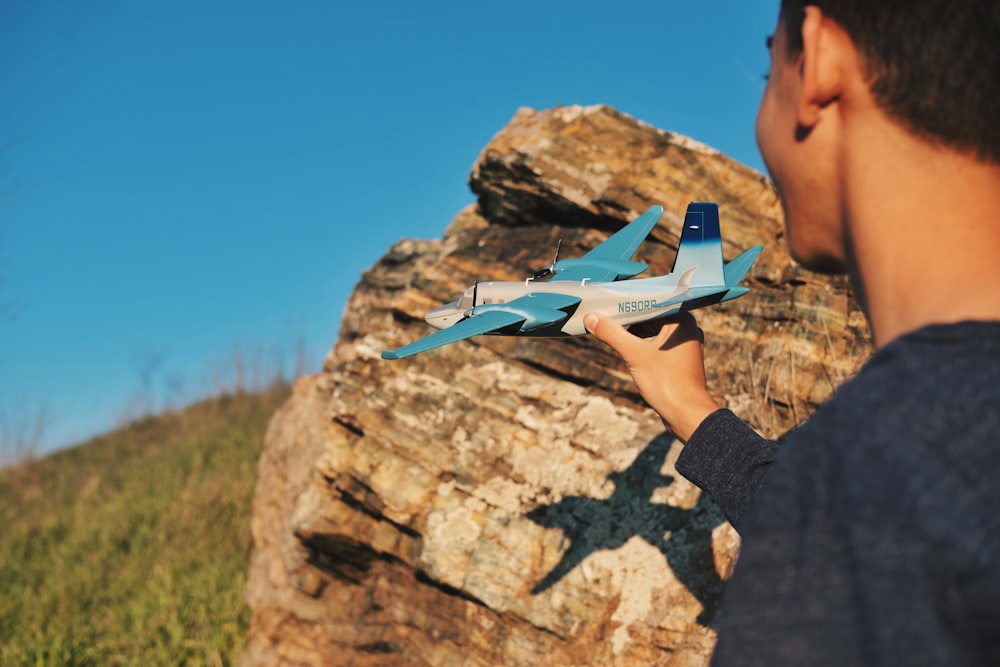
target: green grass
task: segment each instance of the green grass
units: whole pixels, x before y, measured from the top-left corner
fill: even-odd
[[[205,401],[183,411],[148,418],[77,447],[0,472],[0,665],[233,665],[244,647],[249,616],[243,595],[251,543],[249,518],[258,460],[268,419],[288,394],[287,386],[261,393],[230,396]]]

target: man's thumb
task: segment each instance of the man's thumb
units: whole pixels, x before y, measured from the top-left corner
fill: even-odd
[[[596,338],[607,344],[614,349],[621,355],[628,344],[633,337],[623,326],[611,318],[599,313],[588,313],[584,318],[583,322],[588,331]]]

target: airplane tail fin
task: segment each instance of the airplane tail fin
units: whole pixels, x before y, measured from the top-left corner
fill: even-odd
[[[704,202],[692,202],[688,206],[677,253],[671,275],[682,275],[693,268],[697,268],[692,285],[696,286],[729,284],[724,267],[718,209],[717,204]]]

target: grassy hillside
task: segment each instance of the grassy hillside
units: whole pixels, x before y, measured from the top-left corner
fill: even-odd
[[[203,402],[181,412],[146,419],[75,448],[0,473],[0,665],[232,665],[244,645],[249,613],[242,599],[251,542],[249,516],[258,460],[268,419],[289,393],[285,386],[262,393],[228,396]]]

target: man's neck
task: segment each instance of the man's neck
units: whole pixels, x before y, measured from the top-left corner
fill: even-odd
[[[845,170],[845,230],[850,242],[852,281],[864,304],[878,348],[904,334],[929,324],[976,320],[1000,320],[1000,167],[915,139],[899,128],[872,128],[870,137],[854,137],[851,151],[844,150]]]

